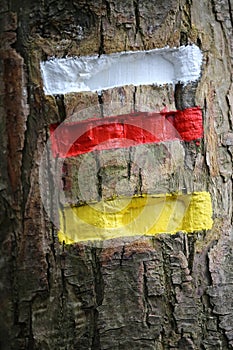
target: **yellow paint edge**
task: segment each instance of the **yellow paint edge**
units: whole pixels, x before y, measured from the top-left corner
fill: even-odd
[[[168,233],[173,234],[179,231],[183,231],[189,233],[196,231],[207,230],[212,228],[212,207],[210,194],[207,192],[196,192],[185,195],[181,194],[149,195],[135,196],[131,198],[122,197],[81,206],[68,206],[59,212],[60,222],[60,229],[58,235],[59,241],[68,244],[82,241],[111,239],[119,237],[125,237],[145,235],[152,236],[161,233]]]

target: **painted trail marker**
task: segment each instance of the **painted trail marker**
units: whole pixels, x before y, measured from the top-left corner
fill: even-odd
[[[50,126],[52,152],[55,157],[65,158],[78,155],[96,150],[100,150],[118,148],[126,148],[140,144],[153,143],[175,140],[187,141],[196,140],[202,138],[203,134],[202,111],[198,106],[181,111],[159,112],[139,112],[123,115],[113,116],[102,119],[88,119],[83,121],[70,123],[62,123],[61,126],[54,124]]]
[[[119,198],[111,200],[102,201],[92,205],[74,206],[68,206],[62,211],[60,211],[60,230],[58,236],[60,241],[69,244],[81,241],[113,239],[119,237],[128,237],[144,235],[153,236],[160,233],[168,233],[172,234],[179,231],[190,232],[205,230],[212,228],[212,207],[210,194],[206,192],[193,192],[195,193],[184,195],[174,195],[170,194],[160,195],[143,195],[139,197],[127,198]]]
[[[59,212],[60,229],[58,235],[60,241],[68,244],[83,241],[113,239],[113,238],[146,235],[152,236],[161,233],[174,233],[178,231],[191,232],[210,229],[212,225],[212,209],[210,193],[204,192],[196,192],[183,195],[178,190],[177,194],[143,194],[139,196],[119,197],[112,199],[102,199],[101,201],[77,206],[67,203],[64,191],[63,196],[65,200],[64,208],[58,208]],[[40,64],[45,94],[50,95],[89,91],[96,92],[107,89],[127,85],[158,85],[194,82],[199,79],[201,73],[202,57],[202,51],[195,45],[190,45],[177,48],[166,48],[143,51],[112,53],[108,55],[60,58],[51,59]],[[202,139],[203,135],[202,111],[198,106],[181,111],[159,112],[140,112],[97,119],[92,117],[83,121],[65,121],[60,125],[56,124],[50,125],[50,139],[54,163],[57,158],[64,158],[77,156],[96,150],[104,150],[129,147],[148,143],[156,143],[168,141],[189,141]],[[48,192],[45,188],[44,193],[44,203],[51,216]],[[44,169],[47,165],[47,157],[45,153],[44,162],[41,166],[41,183],[43,184]],[[59,181],[61,174],[55,173]],[[59,192],[59,186],[55,191]]]
[[[126,85],[149,85],[153,84],[157,85],[170,84],[174,84],[178,82],[185,83],[195,81],[200,77],[202,61],[202,51],[195,45],[183,46],[177,48],[171,48],[167,47],[160,49],[156,49],[145,51],[138,51],[122,52],[98,56],[98,55],[78,57],[56,58],[46,61],[40,63],[41,70],[44,87],[45,95],[64,94],[73,92],[92,91],[93,92]]]

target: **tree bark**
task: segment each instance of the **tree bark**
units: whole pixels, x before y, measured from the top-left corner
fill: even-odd
[[[168,2],[143,0],[111,1],[27,1],[3,0],[0,11],[1,29],[0,72],[1,76],[0,105],[1,116],[0,125],[1,163],[0,194],[1,253],[0,267],[1,283],[0,348],[16,350],[77,349],[82,350],[151,349],[233,349],[233,335],[232,174],[233,140],[232,26],[233,8],[232,0],[173,0]],[[101,117],[108,117],[111,102],[119,102],[121,111],[128,113],[137,106],[148,106],[149,110],[178,109],[200,106],[203,112],[204,138],[199,146],[194,142],[180,144],[184,157],[183,172],[163,180],[161,186],[168,191],[175,191],[177,181],[188,192],[207,191],[211,194],[214,224],[211,230],[190,233],[163,234],[152,237],[138,237],[132,240],[114,239],[107,242],[78,243],[70,245],[61,244],[57,237],[57,231],[42,203],[39,176],[40,159],[49,138],[49,125],[63,121],[75,113],[92,106],[98,106]],[[39,61],[54,57],[77,56],[139,50],[185,45],[195,43],[204,54],[201,79],[196,83],[161,86],[130,86],[105,90],[100,97],[97,93],[78,93],[50,96],[44,94]],[[83,167],[83,177],[93,179],[85,184],[91,200],[114,195],[115,183],[124,178],[137,193],[154,191],[153,176],[142,177],[138,169],[131,168],[130,178],[128,177],[130,162],[138,151],[143,156],[148,148],[144,146],[137,150],[119,150],[116,162],[110,162],[115,152],[96,152],[90,155]],[[74,184],[67,194],[79,199],[79,190],[75,183],[74,171],[82,158],[67,160]],[[48,159],[51,176],[43,183],[47,191],[53,195],[55,186],[54,171]],[[99,165],[101,173],[92,175],[88,166],[94,159]],[[151,144],[149,148],[156,157],[159,147]]]

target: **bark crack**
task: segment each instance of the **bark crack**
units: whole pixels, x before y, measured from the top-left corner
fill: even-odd
[[[148,294],[147,277],[147,270],[146,263],[147,262],[143,261],[143,293],[144,297],[145,317],[145,322],[148,328],[150,328],[149,315],[149,305]]]
[[[129,161],[127,163],[127,177],[128,181],[130,181],[131,175],[132,166],[132,162],[131,155],[132,147],[130,147],[129,150]]]
[[[143,169],[139,168],[139,192],[141,196],[142,194],[143,181],[142,178],[142,170]]]
[[[110,24],[111,24],[111,7],[109,1],[105,0],[102,2],[104,3],[106,7],[107,17]]]
[[[101,118],[104,118],[104,114],[103,107],[104,103],[103,102],[103,95],[101,91],[99,94],[98,92],[98,101],[100,109],[100,112]]]
[[[103,21],[101,17],[100,26],[100,39],[99,50],[98,54],[99,52],[99,57],[103,54],[105,54],[104,43],[104,36]]]
[[[233,10],[231,0],[228,0],[229,9],[229,13],[232,26],[233,26]]]
[[[122,246],[122,247],[120,259],[120,266],[124,265],[123,264],[123,262],[125,251],[125,245]]]
[[[95,288],[96,302],[97,306],[100,306],[102,304],[104,296],[104,283],[101,268],[101,263],[99,257],[100,252],[101,254],[101,249],[93,248],[92,249],[92,265],[93,273],[95,280]],[[97,256],[97,252],[98,250],[98,254]]]
[[[99,157],[99,153],[96,153],[96,157],[97,171],[97,186],[98,198],[99,202],[102,198],[103,194],[102,186],[102,182],[103,178],[102,180],[101,167]]]
[[[143,37],[143,32],[140,21],[140,15],[139,4],[139,0],[135,0],[133,3],[134,7],[135,20],[136,24],[135,33],[135,41],[138,33],[139,34],[141,38],[143,45],[143,47],[145,47],[144,36]]]
[[[190,271],[190,276],[192,273],[194,263],[195,253],[195,249],[196,235],[188,235],[187,237],[188,243],[188,247],[189,253],[187,257],[188,263],[188,267]]]
[[[136,112],[136,98],[137,92],[137,88],[135,85],[133,93],[133,112]]]
[[[55,97],[56,103],[58,108],[59,116],[61,119],[61,121],[64,121],[66,118],[67,117],[66,112],[65,104],[64,99],[64,95],[55,95]]]

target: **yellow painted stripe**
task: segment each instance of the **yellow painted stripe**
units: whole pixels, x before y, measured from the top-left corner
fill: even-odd
[[[118,198],[82,206],[66,207],[60,211],[60,230],[58,234],[59,240],[68,244],[81,241],[94,240],[102,240],[122,237],[144,235],[152,236],[161,233],[175,233],[179,231],[191,232],[210,229],[212,226],[212,211],[211,198],[209,192],[195,192],[187,195],[179,194],[151,195],[136,196],[132,198]]]

